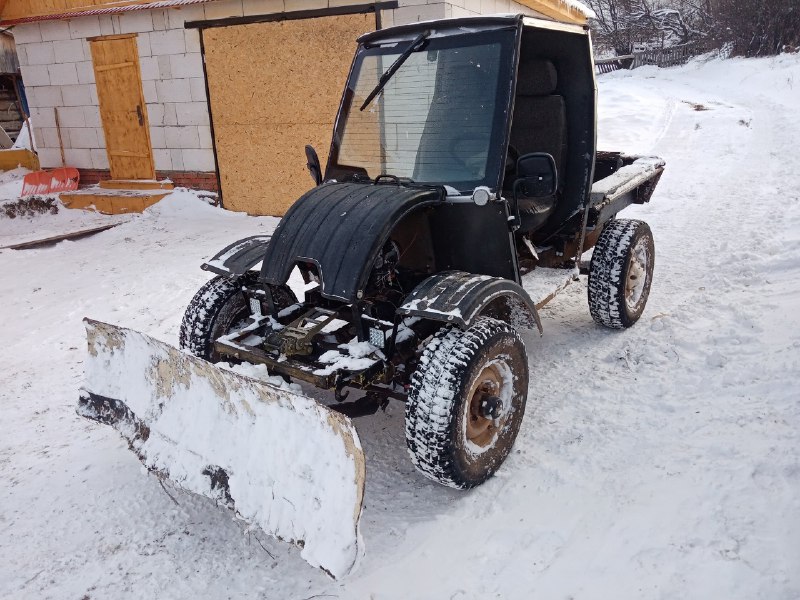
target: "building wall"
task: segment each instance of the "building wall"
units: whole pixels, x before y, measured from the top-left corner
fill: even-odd
[[[364,4],[362,0],[224,0],[159,10],[132,11],[113,15],[89,16],[60,21],[47,21],[17,25],[13,29],[22,75],[26,87],[42,167],[54,167],[62,165],[54,108],[58,108],[66,164],[82,169],[107,170],[108,166],[88,37],[136,32],[144,94],[148,114],[156,171],[213,172],[215,167],[198,29],[184,29],[185,21],[241,17],[287,11],[321,9],[351,4]],[[498,13],[536,13],[513,0],[456,0],[428,3],[423,0],[399,0],[399,8],[381,13],[383,27],[431,19]]]

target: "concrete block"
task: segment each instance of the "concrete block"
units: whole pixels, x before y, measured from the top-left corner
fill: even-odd
[[[107,153],[105,149],[91,149],[90,152],[92,163],[94,169],[109,169],[109,164],[108,157]]]
[[[425,5],[400,7],[394,11],[394,24],[399,25],[434,19],[446,18],[445,2]]]
[[[105,135],[104,131],[101,126],[100,128],[95,128],[99,148],[106,149]]]
[[[33,100],[28,96],[31,103],[30,110],[32,122],[36,124],[37,127],[55,127],[55,122],[54,111],[52,107],[50,108],[38,107],[33,105]]]
[[[95,83],[95,78],[93,64],[91,61],[82,61],[84,62],[75,63],[77,73],[78,83],[83,84],[91,84]]]
[[[115,14],[110,17],[112,28],[112,34],[121,34],[121,28],[120,23],[119,14]]]
[[[169,28],[168,21],[167,10],[154,10],[150,12],[152,17],[153,30],[160,31],[164,30]]]
[[[204,4],[204,13],[206,19],[218,19],[232,17],[243,16],[242,0],[221,0]]]
[[[39,87],[28,88],[27,92],[30,104],[37,107],[55,107],[63,105],[62,92],[61,87],[57,86],[43,86]]]
[[[174,29],[179,29],[184,27],[185,22],[190,21],[198,21],[204,19],[204,12],[202,4],[197,4],[193,5],[187,5],[181,6],[168,10],[169,28]]]
[[[181,149],[171,149],[170,151],[172,166],[173,170],[184,170],[184,165],[182,151]]]
[[[40,23],[41,36],[43,41],[70,40],[70,30],[66,21],[53,20],[51,21],[44,21]]]
[[[51,85],[48,67],[45,65],[32,65],[30,66],[21,67],[21,73],[23,82],[26,87],[43,86]]]
[[[85,84],[79,84],[77,85],[69,85],[61,86],[61,92],[63,100],[63,106],[67,107],[72,106],[78,106],[82,107],[88,105],[97,104],[96,98],[93,102],[91,91],[92,86]]]
[[[480,0],[480,14],[495,14],[497,11],[496,0]]]
[[[148,81],[142,81],[143,95],[146,103],[155,103],[159,102],[159,96],[157,90],[156,81],[150,80]]]
[[[76,63],[65,63],[48,66],[50,81],[52,85],[74,85],[79,83],[76,67]]]
[[[137,35],[136,41],[137,47],[137,52],[140,58],[143,57],[148,57],[152,55],[150,41],[150,33],[141,33]]]
[[[243,16],[271,14],[277,13],[285,11],[284,0],[242,0]]]
[[[40,23],[23,23],[25,24],[16,25],[13,30],[14,41],[18,46],[23,44],[34,43],[43,41],[41,36]]]
[[[158,59],[161,57],[155,57],[148,56],[139,58],[141,77],[143,81],[160,79],[160,72]]]
[[[178,125],[209,125],[208,108],[207,103],[203,102],[190,102],[177,105],[176,109]]]
[[[177,125],[177,117],[176,104],[172,103],[166,103],[162,104],[164,112],[163,123],[165,125]]]
[[[131,33],[148,32],[153,30],[152,11],[143,10],[123,12],[119,16],[119,21],[120,33]]]
[[[21,65],[49,65],[55,63],[55,56],[53,42],[28,43],[23,46],[18,46],[17,50]],[[26,61],[22,61],[22,55],[19,50],[24,50]]]
[[[41,168],[54,168],[62,166],[60,149],[56,148],[38,148],[37,152],[40,162]]]
[[[97,92],[97,88],[95,84],[88,85],[90,97],[90,104],[92,105],[99,106],[99,101]]]
[[[205,149],[209,149],[213,148],[211,131],[210,126],[198,126],[199,147]]]
[[[63,128],[62,133],[63,137],[69,139],[69,148],[98,148],[99,146],[96,130],[95,128],[85,127],[83,128]]]
[[[359,4],[359,2],[352,0],[329,0],[329,7],[337,7],[348,6],[356,4]]]
[[[98,19],[100,30],[100,35],[113,35],[114,29],[112,19],[112,15],[99,15]]]
[[[164,105],[156,103],[154,104],[147,104],[146,108],[148,116],[148,121],[151,127],[156,126],[164,126]]]
[[[155,31],[150,34],[150,50],[153,55],[176,54],[186,53],[184,30],[167,30],[165,31]]]
[[[156,171],[167,171],[172,170],[171,150],[167,149],[153,149],[153,155]]]
[[[162,56],[153,57],[157,59],[159,77],[156,79],[163,80],[168,80],[173,78],[173,72],[171,68],[171,60],[172,56],[168,55],[160,55]]]
[[[482,4],[483,0],[463,0],[464,2],[463,7],[467,10],[473,13],[483,14],[481,12]]]
[[[479,14],[470,10],[460,7],[456,6],[448,5],[447,10],[447,18],[457,18],[475,16]]]
[[[150,134],[151,147],[154,149],[161,149],[169,147],[166,142],[166,128],[161,126],[153,127],[151,121]]]
[[[215,168],[213,152],[209,149],[182,149],[183,169],[190,171],[214,171]]]
[[[49,148],[59,148],[58,130],[53,127],[47,127],[43,128],[36,128],[35,135],[37,143],[40,148],[44,147]]]
[[[72,166],[72,167],[88,169],[93,168],[92,164],[91,151],[87,148],[83,148],[81,149],[65,149],[65,159],[67,166]]]
[[[100,23],[100,17],[96,16],[88,16],[75,19],[68,20],[70,36],[73,39],[84,39],[90,37],[103,35]]]
[[[188,53],[199,52],[201,51],[200,42],[200,37],[199,30],[195,29],[188,29],[184,31],[186,52]]]
[[[284,0],[285,7],[285,11],[288,12],[304,10],[310,10],[314,9],[327,8],[328,4],[328,0]]]
[[[74,106],[72,107],[59,107],[58,110],[59,122],[62,128],[81,128],[87,126],[85,115],[85,106]]]
[[[169,79],[171,80],[159,81],[154,82],[156,86],[158,101],[163,102],[191,102],[191,93],[188,79]]]
[[[17,45],[16,48],[17,55],[20,66],[27,66],[31,63],[28,62],[27,54],[26,45]]]
[[[380,13],[380,17],[382,28],[386,28],[394,26],[394,10],[381,10]]]
[[[171,65],[171,72],[173,77],[180,78],[204,78],[202,58],[200,53],[189,53],[172,55],[169,58]]]
[[[91,54],[87,45],[84,53],[84,44],[88,44],[83,40],[62,40],[53,42],[53,48],[55,56],[54,62],[61,63],[80,62],[86,60],[91,60]]]
[[[205,84],[205,79],[201,77],[202,78],[194,78],[190,79],[190,84],[191,98],[193,102],[204,102],[207,100]]]
[[[189,126],[184,127],[164,127],[165,142],[165,146],[172,149],[177,148],[198,148],[200,147],[197,127]]]
[[[84,106],[83,110],[85,125],[88,127],[102,128],[102,122],[100,114],[99,106]]]

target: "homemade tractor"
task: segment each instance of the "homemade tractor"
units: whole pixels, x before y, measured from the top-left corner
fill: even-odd
[[[648,202],[665,166],[662,159],[596,151],[596,92],[589,31],[582,27],[520,16],[456,19],[395,27],[362,35],[345,88],[324,173],[312,147],[305,150],[315,186],[293,204],[271,236],[255,236],[234,243],[202,266],[216,275],[199,290],[187,308],[180,331],[181,352],[136,332],[88,320],[90,359],[79,412],[119,428],[147,467],[188,489],[211,497],[281,538],[303,542],[303,556],[338,577],[350,570],[359,553],[358,522],[363,497],[364,457],[349,418],[374,413],[393,399],[405,402],[405,435],[412,462],[426,477],[455,488],[471,488],[491,477],[509,454],[523,418],[530,383],[523,330],[543,330],[537,310],[583,271],[588,273],[588,304],[595,322],[611,328],[628,328],[640,318],[648,298],[655,260],[652,233],[645,222],[616,218],[626,206]],[[289,381],[333,391],[330,405],[318,404]],[[261,382],[231,371],[249,363],[266,366],[272,379]],[[304,283],[301,299],[286,284],[294,271]],[[588,267],[580,258],[594,247]]]

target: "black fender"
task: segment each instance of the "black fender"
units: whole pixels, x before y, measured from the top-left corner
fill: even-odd
[[[321,280],[321,295],[327,298],[352,303],[361,298],[377,256],[397,223],[413,211],[442,202],[445,196],[444,188],[365,183],[340,183],[332,182],[315,187],[300,198],[292,205],[276,228],[271,242],[264,252],[261,279],[272,286],[285,284],[293,268],[299,262],[316,264]]]
[[[398,315],[406,317],[419,317],[436,321],[453,323],[462,329],[468,329],[478,316],[490,316],[507,322],[514,326],[531,330],[535,328],[542,334],[541,321],[533,301],[525,290],[514,281],[502,278],[473,274],[461,271],[448,271],[437,274],[426,279],[417,286],[398,309]]]
[[[201,269],[230,277],[242,275],[262,260],[272,236],[268,235],[257,235],[240,240],[229,245],[219,252],[207,262],[201,265]]]

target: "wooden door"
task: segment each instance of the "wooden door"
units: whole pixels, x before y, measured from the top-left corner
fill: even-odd
[[[205,29],[202,34],[223,206],[229,209],[257,215],[282,216],[296,199],[314,185],[306,167],[305,144],[313,144],[325,168],[335,118],[359,34],[375,29],[375,13],[366,13],[248,24]]]
[[[155,179],[155,173],[146,107],[143,94],[139,61],[135,34],[91,38],[90,43],[101,115],[112,179]]]

